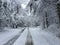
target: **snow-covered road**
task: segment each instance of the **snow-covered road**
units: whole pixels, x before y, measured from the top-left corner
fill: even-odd
[[[29,28],[29,31],[28,28],[26,28],[24,32],[14,44],[15,45],[60,45],[60,39],[55,36],[49,32],[44,31],[39,29],[40,28]]]
[[[2,45],[13,45],[16,40],[18,39],[25,29],[26,28],[22,29],[23,30],[19,31],[19,33],[14,36],[14,37],[9,40],[4,44]]]
[[[35,29],[31,28],[29,29],[32,36],[32,37],[34,44],[35,45],[60,45],[60,39],[55,36],[52,34],[48,32],[41,30],[40,30],[36,28]]]
[[[43,30],[42,30],[39,28],[35,28],[37,27],[33,28],[29,28],[29,31],[27,27],[20,36],[20,33],[19,35],[18,33],[19,36],[16,37],[19,37],[15,40],[14,38],[10,40],[14,40],[16,41],[11,41],[12,44],[7,44],[10,45],[60,45],[60,39],[49,32],[47,32]],[[15,35],[14,37],[16,38]],[[10,42],[5,42],[8,43]],[[6,43],[5,45],[7,45]],[[16,32],[15,31],[15,33],[16,33]],[[11,38],[11,37],[10,36],[10,38]],[[6,38],[6,40],[7,40],[7,39]],[[0,40],[0,42],[1,42],[1,41]],[[13,42],[14,42],[14,43],[13,44]]]
[[[12,38],[14,38],[17,34],[20,33],[24,28],[20,28],[20,29],[10,29],[10,28],[6,28],[5,31],[2,32],[0,32],[0,45],[8,45],[6,43],[8,43],[8,44],[14,42],[14,41],[12,41]],[[10,40],[11,40],[11,41]],[[12,41],[12,42],[11,41]]]

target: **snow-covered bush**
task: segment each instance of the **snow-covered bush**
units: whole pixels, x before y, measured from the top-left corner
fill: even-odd
[[[52,33],[57,36],[60,37],[60,29],[57,24],[53,24],[51,25],[47,28],[43,30],[45,30]]]

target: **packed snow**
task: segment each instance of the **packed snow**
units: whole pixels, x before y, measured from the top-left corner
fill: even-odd
[[[60,39],[51,33],[46,31],[42,30],[38,27],[37,28],[35,27],[32,28],[31,26],[28,31],[28,26],[23,32],[21,35],[19,34],[20,35],[18,39],[17,38],[13,45],[25,45],[27,40],[31,40],[29,35],[28,39],[27,36],[29,33],[29,31],[32,37],[32,41],[34,45],[60,45]],[[0,32],[0,37],[1,41],[0,39],[0,45],[3,45],[5,43],[17,34],[22,30],[20,29],[8,29],[10,30],[6,30],[3,34],[3,32]],[[4,36],[5,36],[5,37],[4,38]]]
[[[12,38],[19,33],[22,29],[23,28],[17,29],[15,29],[5,28],[4,31],[0,32],[0,45],[2,45]]]

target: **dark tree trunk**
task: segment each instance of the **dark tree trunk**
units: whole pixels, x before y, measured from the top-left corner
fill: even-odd
[[[58,2],[57,7],[58,13],[59,21],[59,25],[60,23],[60,4]]]
[[[45,16],[46,20],[45,18],[46,22],[45,20],[46,26],[47,28],[48,26],[48,19],[47,12],[45,12]]]

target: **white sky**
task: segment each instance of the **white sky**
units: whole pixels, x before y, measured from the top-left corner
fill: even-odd
[[[21,4],[21,6],[24,10],[26,7],[26,5],[25,4]]]
[[[15,0],[19,3],[21,3],[22,8],[25,9],[26,7],[26,6],[30,0]]]

